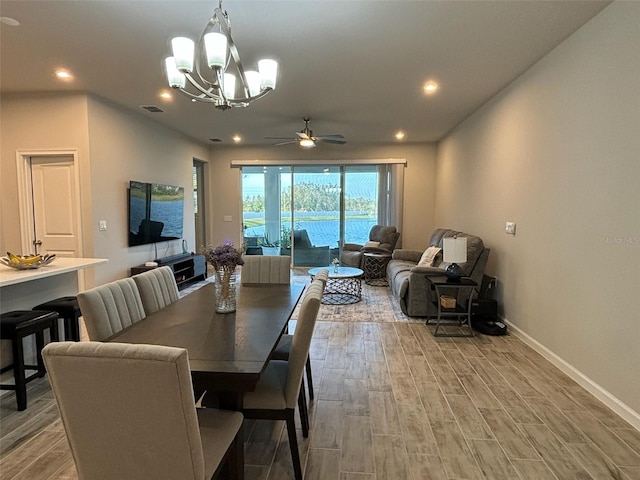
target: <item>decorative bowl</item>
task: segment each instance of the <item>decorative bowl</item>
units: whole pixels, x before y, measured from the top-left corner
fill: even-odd
[[[7,252],[9,257],[1,257],[0,262],[9,267],[20,270],[37,269],[52,262],[56,258],[55,254],[36,255],[39,259],[34,259],[35,255],[25,256],[12,255]]]

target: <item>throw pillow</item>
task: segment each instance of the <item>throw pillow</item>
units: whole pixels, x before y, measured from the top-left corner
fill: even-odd
[[[441,248],[433,246],[429,246],[422,255],[420,260],[417,265],[421,267],[426,267],[433,266],[435,260],[437,256],[441,251]]]
[[[376,248],[380,246],[380,242],[371,241],[368,241],[364,244],[364,248]]]

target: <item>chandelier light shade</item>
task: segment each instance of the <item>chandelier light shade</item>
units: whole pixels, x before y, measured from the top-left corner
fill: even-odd
[[[258,62],[258,70],[245,71],[231,35],[231,27],[227,12],[222,9],[222,1],[220,1],[202,33],[198,44],[186,37],[176,37],[171,40],[172,56],[165,59],[165,71],[168,83],[171,88],[176,89],[193,100],[213,104],[217,108],[225,110],[235,107],[244,107],[275,89],[278,71],[278,63],[272,59],[263,59]]]

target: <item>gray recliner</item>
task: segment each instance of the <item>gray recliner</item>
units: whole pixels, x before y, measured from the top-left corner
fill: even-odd
[[[363,253],[383,253],[392,254],[399,240],[400,234],[394,226],[374,225],[369,234],[369,241],[378,243],[377,247],[350,243],[345,243],[341,256],[341,265],[362,268],[364,258]]]

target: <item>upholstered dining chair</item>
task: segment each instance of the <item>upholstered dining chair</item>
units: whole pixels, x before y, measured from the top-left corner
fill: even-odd
[[[283,360],[288,361],[291,349],[293,335],[289,334],[283,334],[274,351],[271,358],[275,360]],[[314,393],[313,386],[311,362],[309,357],[307,357],[305,366],[306,372],[307,385],[310,400],[314,400]],[[321,269],[318,274],[314,277],[314,282],[318,282],[321,286],[322,289],[321,294],[324,292],[329,272],[327,269]]]
[[[149,315],[178,300],[179,296],[178,289],[173,270],[167,266],[163,266],[132,276],[138,288],[144,309],[146,314]]]
[[[120,331],[130,325],[145,318],[146,315],[137,285],[132,278],[125,278],[79,293],[77,297],[90,341],[101,341]]]
[[[128,479],[202,480],[211,479],[220,467],[227,452],[232,456],[237,448],[244,448],[241,432],[243,417],[241,413],[214,409],[196,409],[193,394],[187,349],[150,345],[91,342],[60,342],[43,349],[43,357],[76,467],[79,479],[101,480]]]
[[[252,255],[243,257],[244,263],[241,270],[241,282],[243,285],[272,284],[289,284],[291,280],[291,256],[274,256]]]
[[[309,428],[304,391],[301,387],[302,377],[319,308],[322,294],[321,282],[312,282],[305,293],[300,310],[297,324],[293,337],[288,361],[278,360],[271,360],[259,380],[254,391],[248,392],[244,395],[244,407],[243,412],[246,418],[255,419],[277,419],[286,421],[288,435],[294,472],[296,480],[302,480],[302,471],[298,447],[294,418],[296,401],[300,410],[303,436],[307,437]]]

